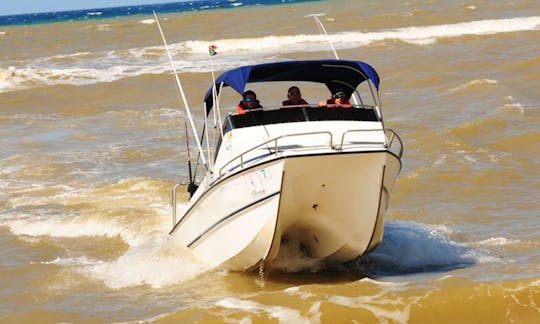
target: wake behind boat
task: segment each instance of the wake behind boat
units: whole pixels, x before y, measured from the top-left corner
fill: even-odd
[[[288,61],[240,67],[223,73],[207,93],[204,102],[208,116],[213,111],[218,124],[217,133],[218,140],[214,149],[210,149],[208,132],[200,139],[199,148],[206,142],[208,149],[200,154],[206,172],[199,184],[190,178],[190,191],[192,195],[186,208],[177,219],[176,194],[179,184],[172,189],[173,221],[172,235],[206,262],[235,270],[250,270],[260,266],[275,267],[291,247],[297,249],[302,256],[316,262],[342,263],[372,251],[382,241],[384,216],[395,180],[401,168],[402,144],[396,133],[384,126],[378,95],[379,79],[376,71],[367,63],[344,60],[314,60],[310,61]],[[321,107],[317,105],[281,106],[279,98],[265,98],[265,90],[274,89],[276,84],[283,86],[301,84],[302,90],[314,85],[311,96],[325,98],[338,91],[344,92],[353,103],[345,106]],[[271,106],[241,113],[231,113],[235,107],[228,107],[222,121],[220,99],[223,90],[228,86],[241,95],[248,85],[258,87],[259,98],[266,102],[277,102]]]

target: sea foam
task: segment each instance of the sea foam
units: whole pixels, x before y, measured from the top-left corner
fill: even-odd
[[[150,25],[155,23],[155,19],[143,19],[145,20],[141,20],[140,23]]]
[[[531,17],[522,17],[506,19],[492,19],[439,25],[415,26],[392,29],[385,29],[377,31],[350,31],[331,34],[333,45],[339,49],[352,49],[378,42],[391,41],[401,41],[418,45],[429,45],[440,39],[461,37],[471,35],[486,35],[533,30],[537,29],[540,24],[540,15]],[[227,39],[214,40],[213,44],[218,45],[222,53],[255,52],[268,51],[274,53],[305,51],[316,51],[327,50],[328,38],[322,35],[300,34],[301,35],[268,36],[255,38]],[[209,41],[193,40],[173,45],[183,47],[187,52],[194,53],[207,54]],[[258,44],[255,49],[252,44]]]
[[[279,306],[267,305],[252,301],[239,299],[232,297],[228,297],[217,302],[216,305],[224,308],[240,310],[259,313],[265,313],[269,316],[277,319],[281,323],[307,323],[311,319],[303,317],[299,311],[295,309],[287,307]]]

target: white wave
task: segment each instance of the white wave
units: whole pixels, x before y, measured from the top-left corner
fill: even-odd
[[[154,24],[155,23],[155,19],[146,19],[139,21],[140,23],[150,25],[150,24]]]
[[[470,35],[485,35],[532,30],[536,30],[540,24],[540,17],[535,16],[531,17],[522,17],[506,19],[493,19],[451,24],[424,26],[415,26],[386,30],[365,32],[357,31],[330,34],[335,47],[339,49],[348,49],[360,47],[373,43],[391,40],[395,40],[420,45],[432,44],[439,39],[460,37]],[[226,39],[215,40],[211,42],[220,48],[220,54],[244,52],[258,52],[263,51],[277,53],[304,51],[318,51],[327,49],[327,39],[324,35],[301,34],[288,36],[269,36],[256,38]],[[183,47],[187,53],[207,54],[209,41],[194,40],[173,45]],[[255,49],[252,44],[257,44]]]
[[[449,90],[448,93],[453,93],[476,86],[481,85],[494,85],[498,83],[498,81],[497,80],[489,79],[477,79],[470,81],[465,84],[459,86]]]
[[[48,217],[45,215],[30,216],[21,215],[9,219],[1,221],[0,224],[9,228],[12,233],[16,235],[26,235],[35,237],[42,236],[47,236],[63,238],[74,238],[98,236],[111,237],[121,236],[125,242],[131,245],[138,245],[141,239],[139,235],[122,226],[122,225],[110,220],[101,220],[78,216]]]
[[[504,108],[511,109],[509,110],[514,110],[520,113],[520,115],[525,115],[525,107],[520,103],[514,103],[510,104],[506,104],[502,107]]]
[[[104,69],[90,68],[70,68],[34,67],[16,68],[12,66],[5,70],[0,69],[0,93],[43,86],[58,85],[85,85],[103,82],[112,82],[123,78],[147,73],[152,74],[160,74],[167,71],[165,67],[159,68],[152,66],[136,66],[119,65]]]
[[[218,301],[215,305],[228,309],[233,309],[246,311],[252,314],[255,313],[264,313],[273,318],[277,319],[279,323],[306,323],[310,322],[310,318],[303,317],[299,311],[292,308],[281,306],[267,305],[256,302],[255,301],[243,300],[233,297],[228,297]]]
[[[493,237],[488,239],[481,241],[478,242],[479,245],[498,246],[512,245],[519,244],[521,240],[515,240],[509,239],[502,237]]]
[[[296,295],[303,300],[305,300],[314,296],[314,295],[312,292],[303,290],[303,288],[301,291],[301,287],[297,286],[292,286],[294,287],[290,287],[283,290],[283,292],[289,295]]]
[[[47,265],[52,264],[66,266],[74,266],[72,265],[81,266],[94,265],[102,262],[103,261],[89,259],[84,256],[79,256],[81,257],[72,257],[64,258],[58,257],[53,260],[49,261],[33,262],[29,262],[32,264],[43,264]]]
[[[370,295],[352,297],[346,296],[333,295],[328,298],[328,301],[335,304],[352,308],[356,310],[359,309],[364,309],[373,314],[377,318],[379,323],[405,323],[409,322],[411,306],[410,304],[406,304],[401,298],[395,298],[395,296],[388,296],[388,298],[380,298],[384,296],[379,296],[375,299]]]

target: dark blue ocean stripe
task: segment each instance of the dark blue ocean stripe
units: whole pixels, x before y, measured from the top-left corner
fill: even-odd
[[[38,13],[0,16],[0,25],[26,25],[33,24],[50,23],[66,21],[75,21],[99,19],[111,18],[135,15],[148,15],[155,11],[160,14],[165,13],[184,12],[219,9],[230,9],[249,6],[260,5],[280,5],[294,3],[319,1],[317,0],[240,0],[236,1],[224,0],[200,0],[198,1],[188,1],[169,3],[142,5],[137,5],[107,8],[100,8],[42,13]]]

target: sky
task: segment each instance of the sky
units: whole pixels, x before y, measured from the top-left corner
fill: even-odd
[[[0,0],[0,16],[7,15],[11,15],[27,13],[46,12],[71,10],[82,9],[88,9],[110,7],[115,7],[132,5],[149,4],[160,3],[177,2],[186,1],[184,0]]]

